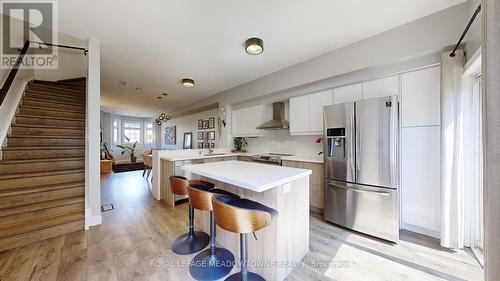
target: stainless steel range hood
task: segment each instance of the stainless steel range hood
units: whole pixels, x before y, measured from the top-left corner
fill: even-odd
[[[257,127],[257,129],[268,129],[279,130],[288,129],[289,127],[289,123],[285,118],[285,106],[284,102],[276,102],[274,103],[273,104],[273,119]]]

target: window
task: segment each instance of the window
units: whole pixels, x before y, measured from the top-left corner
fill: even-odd
[[[153,144],[154,140],[153,122],[145,122],[144,125],[144,137],[144,143],[149,145]]]
[[[120,120],[113,120],[113,142],[114,144],[118,144],[121,143],[121,130],[120,126],[121,122]]]
[[[123,136],[129,138],[129,142],[141,142],[141,124],[140,122],[128,121],[124,121],[123,124]],[[127,139],[123,140],[126,141],[126,140]]]

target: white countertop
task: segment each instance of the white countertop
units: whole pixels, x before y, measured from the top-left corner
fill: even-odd
[[[282,157],[282,160],[296,161],[303,162],[318,163],[322,163],[324,162],[324,158],[323,155],[316,156],[318,155],[310,156],[305,156],[296,155],[292,156],[288,156]]]
[[[158,151],[158,155],[160,160],[175,161],[192,160],[224,157],[245,156],[250,157],[257,154],[267,154],[265,153],[249,152],[233,153],[223,150],[216,149],[213,154],[209,154],[208,151],[202,151],[201,155],[199,154],[199,150],[172,150],[174,151],[162,150]],[[303,162],[319,163],[323,163],[323,155],[318,156],[316,155],[294,155],[292,156],[286,156],[282,157],[282,160],[296,161]]]
[[[313,171],[306,169],[302,169],[278,166],[242,161],[231,160],[227,161],[190,165],[182,166],[183,170],[212,179],[223,182],[257,192],[262,192],[267,190],[293,181],[300,178],[310,175]]]

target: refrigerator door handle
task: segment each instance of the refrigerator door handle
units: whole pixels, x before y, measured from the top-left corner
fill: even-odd
[[[352,185],[347,183],[335,181],[329,181],[328,184],[330,186],[336,187],[348,190],[355,192],[366,193],[371,193],[383,196],[388,196],[390,195],[390,191],[386,191],[374,189],[365,188],[359,187],[355,187],[355,185]]]
[[[391,187],[398,187],[398,169],[397,165],[398,161],[397,162],[398,154],[398,131],[399,126],[397,117],[398,107],[398,102],[396,98],[391,98],[391,102],[392,104],[390,112],[390,167]]]
[[[360,130],[360,120],[357,113],[357,108],[355,108],[355,155],[356,171],[355,176],[355,180],[357,183],[359,179],[360,167],[361,169],[360,164],[362,160],[360,156],[361,155],[360,148],[361,137],[359,132]]]
[[[355,132],[355,128],[353,128],[355,120],[354,113],[355,115],[354,111],[351,115],[351,123],[350,138],[351,138],[349,146],[349,157],[351,172],[351,177],[352,181],[356,182],[356,172],[355,165],[356,161],[355,156],[355,147],[356,143]]]

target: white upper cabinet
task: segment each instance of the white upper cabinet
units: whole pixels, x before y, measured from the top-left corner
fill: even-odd
[[[436,66],[434,67],[428,68],[402,74],[402,93],[401,97],[402,109],[402,127],[427,126],[433,126],[440,125],[440,66]]]
[[[323,134],[323,107],[329,105],[333,104],[332,90],[328,90],[320,92],[309,95],[309,132],[314,133]]]
[[[290,98],[290,112],[289,116],[290,128],[290,134],[307,134],[309,131],[309,114],[310,110],[309,105],[309,95],[301,96]]]
[[[362,83],[357,83],[359,84],[355,84],[341,87],[333,89],[333,104],[338,104],[357,101],[362,100]]]
[[[394,96],[399,94],[399,88],[398,75],[394,75],[396,76],[392,76],[365,82],[363,82],[363,99],[368,99],[377,98],[381,97]]]
[[[323,107],[327,105],[333,104],[332,89],[327,90],[307,95],[290,98],[290,135],[319,135],[323,133]]]
[[[264,113],[262,104],[254,106],[238,109],[232,111],[232,132],[234,137],[247,137],[262,136],[262,130],[256,129],[256,128],[264,123],[264,121],[269,121],[264,119]]]

